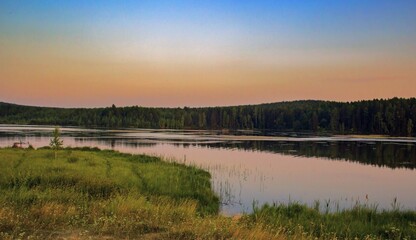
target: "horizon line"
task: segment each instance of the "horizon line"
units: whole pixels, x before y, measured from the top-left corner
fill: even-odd
[[[228,105],[206,106],[182,106],[172,107],[154,106],[130,105],[118,106],[114,104],[110,106],[85,107],[70,107],[60,106],[30,105],[12,102],[0,101],[0,104],[7,104],[28,107],[48,108],[69,109],[90,109],[111,108],[113,105],[118,108],[137,107],[147,108],[162,109],[180,109],[191,108],[195,109],[202,108],[220,108],[235,107],[250,106],[254,106],[274,104],[284,103],[301,102],[311,102],[315,101],[318,102],[341,103],[353,103],[369,101],[386,101],[396,99],[404,99],[408,100],[415,99],[416,97],[402,97],[394,96],[396,97],[382,98],[378,98],[366,99],[347,101],[326,100],[318,99],[307,99],[287,100],[272,102],[255,103],[251,104]]]

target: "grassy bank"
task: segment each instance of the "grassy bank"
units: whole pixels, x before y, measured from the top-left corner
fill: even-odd
[[[312,208],[297,203],[293,203],[288,205],[281,204],[275,205],[265,205],[261,207],[255,207],[252,214],[244,216],[240,223],[245,223],[247,227],[253,225],[261,225],[271,233],[283,235],[288,238],[301,239],[312,239],[316,238],[323,239],[416,239],[416,212],[412,211],[401,211],[397,208],[387,211],[378,211],[375,207],[371,207],[364,205],[356,205],[353,209],[341,210],[334,212],[323,213],[318,210],[319,206]]]
[[[72,149],[58,151],[56,160],[53,150],[30,150],[0,149],[0,226],[1,238],[6,236],[10,237],[34,235],[40,238],[68,232],[86,231],[94,235],[107,235],[117,237],[133,237],[141,234],[167,232],[173,226],[184,223],[189,219],[210,215],[217,214],[219,206],[218,199],[211,190],[209,173],[194,168],[162,161],[158,158],[140,155],[132,155],[109,151],[83,151]]]
[[[86,239],[90,238],[97,239],[287,239],[416,239],[416,213],[397,211],[379,212],[372,209],[362,207],[342,212],[325,214],[311,208],[297,204],[273,206],[265,206],[254,209],[254,213],[236,217],[225,217],[218,214],[219,202],[210,185],[210,175],[206,172],[192,167],[167,162],[155,157],[125,154],[112,151],[101,151],[97,149],[67,149],[58,151],[57,158],[51,149],[32,149],[0,149],[0,239],[54,239],[59,238]]]

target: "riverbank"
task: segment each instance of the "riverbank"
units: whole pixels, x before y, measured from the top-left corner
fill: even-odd
[[[0,152],[0,239],[208,239],[224,239],[228,238],[243,239],[253,238],[274,239],[272,235],[258,228],[247,229],[231,218],[218,215],[219,199],[212,191],[210,183],[210,174],[194,167],[164,161],[160,158],[142,155],[134,155],[93,148],[70,148],[58,151],[56,159],[53,149],[22,149],[2,148]]]
[[[97,239],[232,239],[330,239],[343,238],[352,239],[356,237],[364,239],[416,239],[416,212],[403,212],[398,209],[383,212],[369,207],[361,207],[336,213],[321,213],[315,209],[296,204],[288,206],[280,205],[255,208],[253,213],[240,216],[228,217],[219,215],[219,198],[212,192],[209,173],[194,167],[164,161],[160,158],[143,155],[134,155],[92,148],[58,150],[56,159],[53,151],[49,149],[16,149],[6,148],[0,150],[0,239],[54,239],[59,238],[86,239],[90,238]]]

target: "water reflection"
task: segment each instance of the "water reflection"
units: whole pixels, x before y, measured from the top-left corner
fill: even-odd
[[[313,142],[309,141],[301,142],[289,142],[281,141],[277,142],[257,141],[244,141],[246,142],[228,143],[222,143],[210,144],[209,147],[214,147],[236,149],[242,149],[252,151],[258,151],[276,153],[287,155],[306,157],[315,157],[328,159],[349,161],[376,166],[394,168],[400,167],[414,169],[416,165],[416,145],[413,143],[376,142],[353,142],[349,141],[327,142]]]
[[[343,137],[313,136],[302,136],[295,138],[277,134],[260,135],[256,132],[249,132],[247,136],[240,132],[236,135],[224,135],[220,132],[200,131],[170,131],[146,129],[134,130],[115,130],[62,128],[65,146],[91,146],[107,149],[115,149],[123,152],[152,154],[162,156],[169,160],[190,164],[206,169],[211,173],[213,188],[221,197],[223,205],[223,212],[231,214],[243,211],[250,211],[254,200],[261,204],[267,202],[283,202],[298,201],[312,205],[317,200],[323,202],[330,200],[332,209],[351,207],[358,202],[378,204],[379,208],[389,208],[394,198],[397,198],[404,208],[416,209],[416,201],[413,184],[416,180],[416,144],[414,139],[352,139]],[[48,145],[52,127],[4,126],[0,127],[0,146],[10,146],[17,141],[29,142],[36,147]]]
[[[273,153],[302,157],[324,158],[324,159],[348,161],[353,162],[381,167],[414,169],[416,166],[416,143],[375,142],[354,142],[350,141],[324,142],[314,142],[310,141],[300,142],[294,142],[278,141],[274,142],[268,141],[246,141],[230,142],[226,141],[220,142],[201,142],[193,143],[186,142],[168,141],[174,146],[186,148],[193,147],[200,147],[250,151],[255,151]],[[93,144],[98,141],[113,148],[117,145],[120,146],[136,148],[156,146],[160,141],[126,139],[112,138],[100,139],[82,138],[76,137],[76,142]]]

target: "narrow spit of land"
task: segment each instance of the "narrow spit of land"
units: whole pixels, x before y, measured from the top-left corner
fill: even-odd
[[[255,207],[253,213],[240,216],[228,217],[219,215],[219,199],[211,189],[209,173],[191,166],[187,166],[144,155],[133,155],[90,148],[70,148],[57,151],[56,158],[54,151],[49,149],[20,149],[2,148],[0,152],[0,239],[169,239],[345,239],[416,239],[416,213],[409,211],[405,212],[395,208],[389,211],[379,211],[374,207],[358,206],[353,209],[332,213],[321,213],[316,209],[297,204]]]

